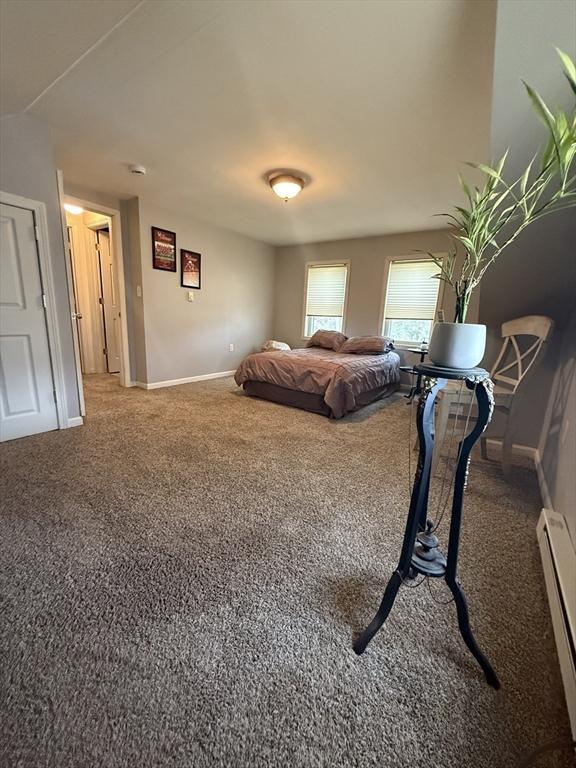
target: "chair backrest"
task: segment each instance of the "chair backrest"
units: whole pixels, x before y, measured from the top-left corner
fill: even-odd
[[[501,327],[503,342],[500,352],[491,372],[492,380],[503,384],[510,388],[511,395],[515,393],[520,383],[533,365],[541,350],[544,343],[550,336],[553,326],[553,322],[549,317],[533,315],[519,318],[503,323]],[[517,337],[532,337],[523,351]]]

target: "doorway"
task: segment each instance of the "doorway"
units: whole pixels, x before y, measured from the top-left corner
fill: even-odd
[[[62,208],[63,235],[68,251],[66,262],[77,374],[78,391],[81,413],[85,416],[84,377],[97,373],[116,377],[120,386],[132,386],[130,368],[122,240],[121,219],[119,210],[64,194],[62,173],[58,171],[58,185]]]
[[[100,373],[119,374],[121,341],[120,312],[118,297],[118,280],[115,257],[111,237],[112,220],[109,216],[96,213],[67,204],[66,213],[66,227],[72,273],[72,283],[74,299],[74,321],[78,332],[81,373],[85,375]]]

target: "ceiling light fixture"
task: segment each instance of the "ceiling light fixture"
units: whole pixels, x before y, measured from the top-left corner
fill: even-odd
[[[64,206],[65,210],[69,213],[73,215],[79,215],[83,213],[84,212],[84,208],[80,206],[67,203],[65,203]]]
[[[266,174],[266,179],[276,195],[286,201],[297,196],[310,181],[309,177],[299,172],[277,169]]]

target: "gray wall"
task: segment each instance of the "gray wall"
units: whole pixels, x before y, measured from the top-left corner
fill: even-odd
[[[451,243],[445,230],[437,230],[404,234],[372,237],[276,248],[275,304],[274,337],[296,347],[303,346],[302,331],[304,300],[305,263],[311,261],[331,261],[350,260],[350,265],[347,312],[345,332],[350,336],[380,333],[379,323],[384,295],[384,274],[386,258],[413,254],[417,250],[444,252],[450,248]],[[446,290],[443,304],[447,320],[453,320],[454,302],[451,292]],[[475,322],[478,310],[478,296],[474,296],[470,307],[468,321]]]
[[[571,317],[557,337],[557,342],[554,346],[556,370],[549,397],[539,447],[542,469],[554,509],[566,517],[573,542],[576,548],[576,346],[576,310],[573,309]]]
[[[187,212],[166,208],[142,196],[139,202],[143,300],[146,343],[147,381],[152,383],[220,372],[235,369],[244,356],[255,350],[272,332],[274,252],[272,247],[246,237],[195,219]],[[176,274],[152,269],[151,230],[152,225],[176,232],[178,253],[182,247],[202,254],[201,290],[194,291],[194,303],[187,302],[187,289],[180,287],[180,265]],[[230,343],[234,344],[234,352],[229,351]]]
[[[69,300],[56,171],[51,140],[47,127],[35,117],[23,114],[6,116],[0,120],[0,187],[3,191],[45,203],[47,215],[50,255],[57,303],[56,314],[61,343],[64,374],[65,395],[69,419],[80,415]]]
[[[146,347],[143,298],[137,295],[137,288],[142,285],[142,259],[141,252],[139,198],[133,198],[127,201],[122,201],[120,205],[122,224],[123,250],[128,332],[130,362],[132,382],[147,382]]]
[[[539,367],[519,391],[519,413],[514,425],[516,443],[542,448],[541,456],[555,509],[570,517],[573,536],[576,528],[576,489],[574,468],[576,405],[572,384],[565,381],[574,375],[574,297],[576,293],[576,213],[572,210],[540,221],[524,233],[486,274],[482,287],[479,319],[490,327],[492,339],[497,335],[499,326],[505,320],[527,314],[547,314],[555,320],[556,330]],[[533,112],[520,80],[524,79],[537,89],[550,105],[573,109],[574,100],[560,67],[554,46],[562,48],[573,56],[576,52],[576,4],[571,0],[500,0],[498,7],[495,59],[492,130],[493,155],[498,156],[510,145],[511,149],[509,168],[510,176],[520,173],[543,140],[544,130]],[[559,418],[569,427],[562,429],[562,439],[550,426]],[[572,456],[572,471],[567,470],[565,463]],[[563,414],[558,413],[557,402],[563,402]]]
[[[244,356],[258,348],[261,342],[272,335],[274,251],[272,247],[231,231],[197,220],[187,212],[164,207],[148,194],[122,201],[104,192],[64,183],[66,194],[97,204],[121,210],[121,218],[131,376],[134,383],[153,383],[233,370]],[[176,274],[152,269],[151,229],[153,225],[177,232],[177,249],[186,248],[202,253],[202,288],[194,292],[195,302],[186,301],[187,290],[180,286],[180,265]],[[143,295],[137,296],[138,285]],[[228,351],[232,342],[235,351]]]

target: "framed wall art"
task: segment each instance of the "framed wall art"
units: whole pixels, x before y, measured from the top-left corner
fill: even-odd
[[[177,271],[176,254],[176,233],[153,226],[151,229],[152,233],[153,268],[161,270],[175,272]]]
[[[200,289],[201,285],[201,254],[187,250],[181,248],[180,252],[181,262],[181,283],[182,287]]]

